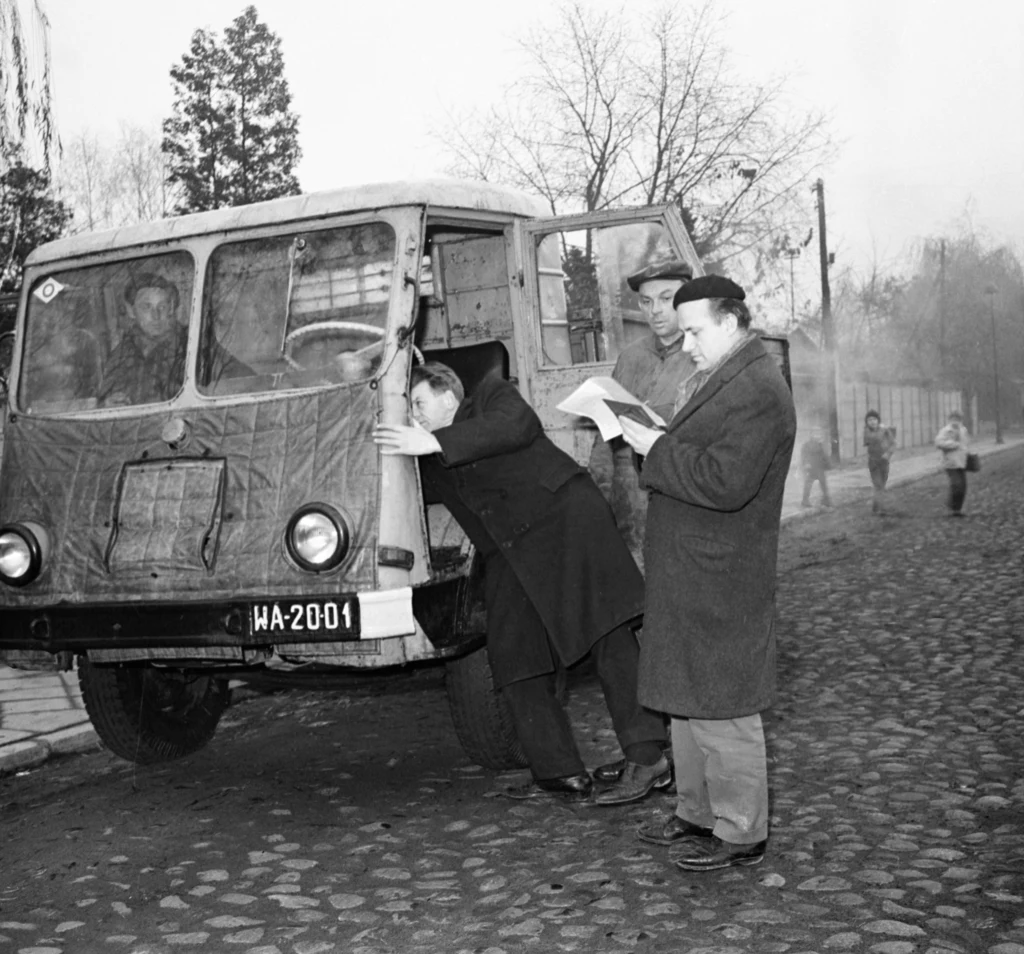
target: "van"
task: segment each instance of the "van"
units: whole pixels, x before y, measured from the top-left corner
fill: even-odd
[[[375,423],[406,422],[410,366],[420,360],[450,363],[470,390],[486,374],[499,374],[515,383],[557,445],[585,462],[596,432],[555,406],[589,376],[608,373],[620,350],[648,329],[625,277],[653,261],[682,257],[702,271],[678,212],[669,206],[550,218],[536,199],[485,183],[423,181],[373,185],[287,198],[62,239],[34,250],[26,264],[7,390],[0,483],[0,657],[12,665],[77,669],[89,717],[103,743],[124,759],[149,764],[189,755],[208,743],[229,700],[229,679],[267,667],[311,664],[369,671],[441,661],[456,734],[470,758],[491,769],[523,765],[522,753],[487,665],[481,568],[465,535],[442,505],[424,503],[415,458],[381,455],[370,436]]]

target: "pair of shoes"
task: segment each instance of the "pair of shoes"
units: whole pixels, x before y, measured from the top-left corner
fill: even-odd
[[[673,814],[667,819],[663,821],[655,820],[642,825],[637,831],[637,839],[652,844],[664,846],[670,846],[688,839],[699,838],[712,838],[712,829],[696,825]]]
[[[585,773],[549,779],[537,779],[525,785],[509,788],[504,793],[506,797],[517,800],[558,797],[566,801],[575,802],[588,800],[592,794],[593,782],[589,774]]]
[[[708,871],[722,869],[734,866],[750,866],[759,864],[763,859],[767,844],[766,840],[751,844],[738,844],[725,841],[715,836],[708,839],[693,839],[687,842],[684,850],[673,859],[676,867],[684,871]]]
[[[660,782],[663,787],[672,781],[672,766],[664,755],[654,765],[646,766],[627,761],[620,780],[597,795],[594,802],[598,805],[604,806],[624,804],[640,800],[648,795]]]

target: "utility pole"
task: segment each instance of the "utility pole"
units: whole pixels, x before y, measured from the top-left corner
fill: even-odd
[[[791,295],[791,324],[794,328],[796,324],[795,313],[794,266],[794,261],[801,253],[800,248],[787,248],[782,252],[789,258]]]
[[[984,294],[988,297],[989,302],[993,364],[994,387],[996,444],[1004,444],[1001,426],[1000,390],[996,325],[994,313],[994,298],[998,291],[996,287],[990,284],[985,289]]]
[[[825,204],[823,179],[819,178],[814,187],[817,197],[817,202],[819,229],[819,245],[822,293],[822,343],[826,358],[828,371],[827,395],[831,456],[832,462],[838,464],[840,459],[839,433],[837,407],[837,386],[838,376],[835,340],[831,309],[831,302],[828,269],[832,261],[827,249]]]
[[[945,291],[945,271],[946,243],[944,237],[940,242],[939,287],[939,352],[940,374],[944,382],[946,369],[946,350],[945,346],[946,330]]]

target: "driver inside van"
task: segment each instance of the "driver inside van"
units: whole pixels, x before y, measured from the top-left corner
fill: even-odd
[[[124,303],[129,323],[119,343],[110,354],[105,364],[99,390],[99,404],[109,406],[153,403],[169,400],[183,385],[188,329],[179,319],[179,293],[176,285],[157,273],[142,272],[132,276],[124,292]],[[214,343],[214,362],[220,374],[232,377],[253,374],[250,369]]]
[[[144,272],[133,276],[124,291],[124,302],[128,320],[128,326],[118,345],[111,353],[105,365],[99,391],[100,405],[142,404],[168,400],[182,384],[188,329],[178,321],[179,292],[174,284],[156,273]]]

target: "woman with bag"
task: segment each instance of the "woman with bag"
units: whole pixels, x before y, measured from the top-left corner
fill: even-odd
[[[942,451],[942,460],[949,482],[949,491],[947,503],[952,517],[963,517],[962,509],[967,487],[966,475],[970,457],[977,461],[977,456],[969,453],[969,433],[963,422],[963,414],[955,409],[948,414],[948,423],[940,430],[935,439],[935,445]],[[978,469],[976,465],[970,469]]]

